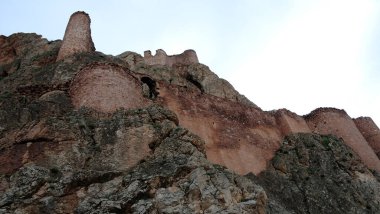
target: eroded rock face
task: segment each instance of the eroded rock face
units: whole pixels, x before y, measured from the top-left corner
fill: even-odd
[[[380,212],[380,178],[377,173],[372,173],[361,161],[359,157],[347,146],[340,140],[332,136],[323,136],[312,134],[297,134],[284,139],[284,143],[271,162],[267,170],[257,176],[247,175],[253,180],[261,184],[269,196],[267,213],[376,213]]]
[[[378,159],[372,150],[376,151],[378,128],[367,119],[352,120],[344,111],[333,109],[318,109],[304,118],[284,109],[267,112],[262,110],[238,92],[226,81],[221,79],[206,66],[198,63],[195,52],[188,51],[173,57],[159,51],[150,63],[137,53],[127,52],[115,57],[94,51],[89,30],[89,18],[87,14],[80,12],[74,14],[70,20],[62,47],[60,41],[50,42],[34,34],[15,34],[8,37],[0,36],[0,213],[242,213],[340,213],[344,211],[354,213],[379,212],[379,179],[374,172],[367,169],[360,161],[374,169],[378,169]],[[264,190],[252,181],[235,173],[244,174],[253,172],[269,194],[269,200]],[[308,132],[338,135],[343,141],[330,136],[315,135]],[[73,50],[74,44],[83,40],[85,45]],[[59,48],[64,53],[63,60],[57,60]],[[309,133],[295,135],[284,140],[284,136],[295,133]],[[346,142],[354,152],[344,146]],[[360,160],[353,152],[359,153]]]
[[[90,25],[91,21],[89,16],[87,13],[79,11],[73,14],[72,14],[68,23],[63,40],[63,42],[58,55],[57,60],[61,60],[71,55],[78,53],[95,51],[95,47],[93,41],[92,41]]]
[[[121,108],[129,109],[147,106],[150,102],[149,100],[144,98],[142,88],[140,81],[130,74],[130,72],[126,69],[116,65],[106,64],[91,64],[80,71],[74,79],[70,87],[70,93],[74,106],[78,108],[84,106],[95,109],[102,112],[113,112]]]
[[[205,141],[208,158],[215,163],[224,165],[238,173],[243,174],[250,172],[258,173],[266,168],[267,163],[272,157],[281,144],[282,137],[294,133],[307,133],[334,134],[345,139],[350,146],[359,141],[365,145],[366,141],[358,130],[350,117],[346,115],[344,120],[339,121],[338,117],[329,119],[332,125],[326,127],[323,119],[318,118],[315,123],[321,122],[321,126],[326,129],[316,130],[313,122],[309,121],[313,113],[305,117],[300,116],[285,109],[269,112],[263,111],[252,103],[248,102],[230,86],[223,84],[223,80],[219,79],[217,75],[213,74],[206,66],[199,64],[169,67],[155,66],[150,67],[143,64],[137,64],[132,71],[142,75],[146,75],[157,81],[158,98],[156,101],[166,106],[177,114],[181,125],[202,137]],[[370,168],[378,170],[377,164],[380,162],[368,146],[353,146],[354,151],[360,153]],[[347,131],[346,126],[355,131]],[[330,127],[335,127],[336,131],[332,131]]]
[[[0,79],[14,73],[15,71],[22,70],[22,67],[26,66],[43,67],[50,63],[56,61],[57,53],[60,47],[61,43],[60,41],[49,41],[41,36],[34,33],[17,33],[11,35],[8,37],[0,35]]]
[[[159,93],[159,97],[158,101],[176,113],[179,117],[180,125],[187,128],[201,137],[206,143],[206,151],[208,159],[215,163],[223,165],[241,174],[245,174],[251,172],[257,173],[266,168],[267,161],[271,159],[274,153],[280,147],[281,134],[276,127],[276,123],[273,116],[260,110],[236,103],[220,98],[204,94],[195,91],[168,85],[164,86],[161,82]]]
[[[323,134],[331,134],[343,138],[345,143],[355,151],[362,160],[369,168],[374,169],[380,172],[380,163],[379,159],[374,152],[356,126],[353,120],[347,115],[345,111],[331,108],[321,108],[315,110],[306,116],[306,120],[310,128],[314,133]]]
[[[264,213],[267,199],[265,193],[260,186],[219,166],[209,163],[204,153],[204,143],[200,138],[186,130],[177,126],[178,120],[174,113],[155,105],[147,108],[127,111],[122,110],[112,114],[99,117],[99,113],[92,111],[74,111],[56,118],[52,115],[36,125],[34,122],[20,131],[18,135],[19,141],[9,147],[1,149],[0,196],[0,211],[6,213],[41,213],[45,212],[56,213],[110,213],[114,212],[141,213],[179,212],[184,213]],[[7,156],[10,152],[14,156]],[[43,100],[50,96],[46,95]]]

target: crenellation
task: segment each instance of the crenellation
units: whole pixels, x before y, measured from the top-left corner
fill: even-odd
[[[160,49],[159,49],[155,51],[157,52],[156,53],[153,57],[150,50],[145,51],[144,54],[144,62],[149,65],[165,65],[170,67],[174,65],[175,64],[183,64],[187,65],[195,63],[199,63],[197,55],[195,51],[193,50],[187,50],[180,54],[176,55],[172,55],[168,56],[164,50]]]

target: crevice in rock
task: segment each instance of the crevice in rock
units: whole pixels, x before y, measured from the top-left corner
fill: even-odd
[[[158,93],[156,86],[156,81],[152,79],[149,77],[143,76],[145,77],[141,77],[141,81],[142,83],[147,85],[149,88],[149,97],[150,99],[154,99],[159,95],[159,91]]]
[[[186,77],[187,82],[188,81],[198,88],[201,92],[202,93],[204,93],[205,92],[203,86],[195,79],[194,78],[192,75],[188,74]]]

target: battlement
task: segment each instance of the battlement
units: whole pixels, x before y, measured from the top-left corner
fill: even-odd
[[[150,50],[145,51],[144,54],[144,61],[146,64],[153,65],[166,65],[171,67],[175,64],[184,64],[189,65],[187,64],[199,63],[198,58],[196,52],[193,50],[187,50],[180,54],[176,55],[172,55],[168,56],[164,50],[160,49],[159,49],[155,51],[157,52],[156,53],[153,57]]]
[[[70,56],[76,53],[86,52],[90,52],[95,51],[95,47],[91,37],[91,32],[90,25],[91,21],[89,16],[86,12],[78,11],[71,15],[70,19],[66,28],[65,34],[63,40],[63,42],[58,54],[57,61],[61,60],[66,57]]]

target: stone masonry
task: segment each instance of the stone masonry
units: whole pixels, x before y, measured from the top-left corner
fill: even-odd
[[[67,26],[63,40],[63,42],[58,55],[57,61],[61,60],[66,57],[70,56],[77,53],[86,52],[90,52],[95,51],[94,44],[91,37],[91,32],[90,25],[91,21],[89,15],[84,12],[78,11],[71,15],[70,19]]]
[[[361,133],[367,141],[379,158],[380,158],[380,130],[374,122],[370,117],[360,117],[355,119],[354,120],[354,121],[357,127]]]
[[[199,63],[198,58],[196,52],[193,50],[187,50],[185,51],[181,54],[176,55],[168,56],[164,50],[160,49],[158,49],[157,51],[156,49],[156,53],[153,57],[150,51],[145,51],[144,54],[144,62],[149,65],[166,65],[170,67],[174,65],[175,64],[184,64],[189,65],[187,64]]]

